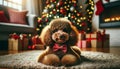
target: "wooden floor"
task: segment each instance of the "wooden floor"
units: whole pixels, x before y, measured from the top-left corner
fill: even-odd
[[[109,53],[114,54],[120,55],[120,47],[113,47],[109,48],[85,48],[80,50],[84,51],[88,51],[99,52]]]
[[[110,53],[120,55],[120,47],[112,47],[108,48],[81,48],[82,51],[87,51],[100,52]],[[26,52],[24,51],[0,51],[0,55],[15,54],[15,53]],[[28,51],[30,51],[29,49]]]

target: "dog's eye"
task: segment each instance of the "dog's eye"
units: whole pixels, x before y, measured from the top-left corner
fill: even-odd
[[[53,29],[53,33],[58,31],[57,30],[56,28],[54,31]]]
[[[64,32],[67,32],[67,29],[63,29]]]
[[[64,32],[70,32],[70,30],[68,29],[63,29]]]

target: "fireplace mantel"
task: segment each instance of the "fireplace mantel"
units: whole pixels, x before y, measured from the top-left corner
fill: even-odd
[[[99,28],[118,28],[119,27],[120,29],[120,1],[114,1],[116,2],[112,2],[105,4],[104,5],[104,11],[100,14],[99,19]],[[107,19],[109,20],[104,20]],[[117,18],[118,18],[118,19],[117,20]]]

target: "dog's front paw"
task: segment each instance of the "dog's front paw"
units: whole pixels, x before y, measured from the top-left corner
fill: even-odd
[[[68,54],[64,56],[63,57],[61,60],[62,65],[68,66],[73,65],[75,65],[77,63],[78,59],[77,57],[71,54]]]
[[[42,63],[48,65],[59,66],[60,64],[60,60],[58,56],[54,54],[47,54],[49,55],[45,55],[42,61]]]

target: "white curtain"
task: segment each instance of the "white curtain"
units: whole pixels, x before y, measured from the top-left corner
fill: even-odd
[[[26,10],[28,10],[28,16],[30,14],[34,14],[38,16],[40,16],[42,11],[42,0],[23,0],[23,7],[24,5],[23,9]]]

